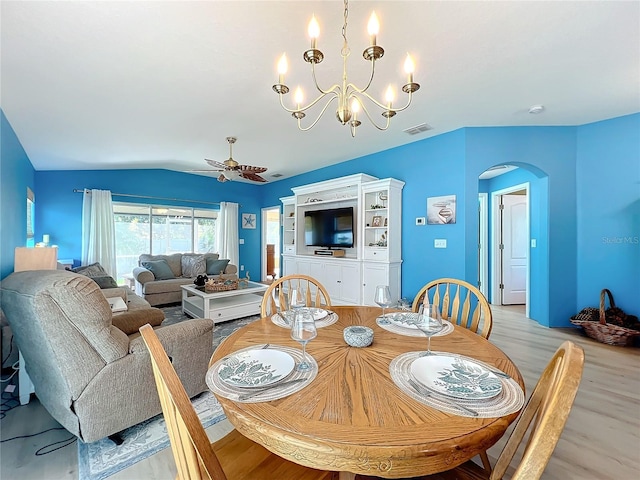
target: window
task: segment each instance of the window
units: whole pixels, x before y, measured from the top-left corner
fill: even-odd
[[[27,187],[26,223],[27,228],[27,232],[26,239],[27,237],[26,246],[29,247],[33,247],[35,244],[34,236],[35,202],[35,197],[33,191]]]
[[[117,271],[121,273],[131,272],[137,265],[139,255],[144,253],[161,254],[168,254],[190,252],[200,253],[213,252],[215,247],[215,222],[219,211],[208,209],[196,209],[187,207],[154,206],[150,205],[113,202],[116,237],[116,249]],[[119,284],[123,279],[118,279]]]

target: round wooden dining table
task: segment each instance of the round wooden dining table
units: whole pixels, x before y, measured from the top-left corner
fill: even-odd
[[[497,442],[511,423],[517,418],[518,412],[499,418],[474,418],[445,413],[418,402],[401,390],[393,381],[389,370],[390,362],[399,355],[411,351],[426,351],[427,337],[410,337],[384,330],[375,323],[381,308],[360,306],[336,306],[331,309],[340,317],[333,325],[318,329],[317,337],[307,344],[307,351],[318,363],[318,376],[303,389],[284,398],[267,402],[241,403],[216,395],[228,419],[239,432],[283,458],[313,468],[340,472],[340,479],[353,479],[355,474],[372,475],[387,478],[401,478],[435,473],[448,470],[472,458]],[[494,366],[508,374],[524,388],[522,376],[515,365],[499,348],[480,336],[457,325],[452,333],[431,339],[431,350],[462,354]],[[238,330],[221,343],[212,357],[211,364],[240,349],[264,343],[300,348],[299,344],[290,338],[290,330],[276,325],[268,318],[263,318]],[[343,329],[351,325],[363,325],[374,329],[374,340],[371,346],[364,348],[349,347],[343,339]]]

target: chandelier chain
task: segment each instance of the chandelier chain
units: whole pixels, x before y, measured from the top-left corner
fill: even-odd
[[[348,11],[348,0],[344,0],[344,21],[342,29],[342,35],[344,40],[343,43],[343,47],[340,54],[344,57],[348,56],[350,53],[350,48],[348,45],[347,35]]]

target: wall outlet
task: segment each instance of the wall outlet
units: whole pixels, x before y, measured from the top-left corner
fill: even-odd
[[[536,248],[537,246],[537,240],[535,239],[531,239],[531,248]]]
[[[239,240],[239,244],[242,245],[245,243],[244,239],[240,238]]]
[[[415,222],[416,225],[425,225],[426,221],[425,217],[416,217]]]
[[[244,265],[240,265],[240,271],[244,271]]]
[[[445,239],[434,239],[434,248],[447,248],[447,240]]]

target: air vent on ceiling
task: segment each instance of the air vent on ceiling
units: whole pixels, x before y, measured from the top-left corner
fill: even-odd
[[[425,123],[424,123],[402,130],[408,134],[413,135],[414,135],[433,129],[433,127]]]
[[[278,178],[283,176],[283,174],[277,173],[273,174],[270,176],[273,178]]]

